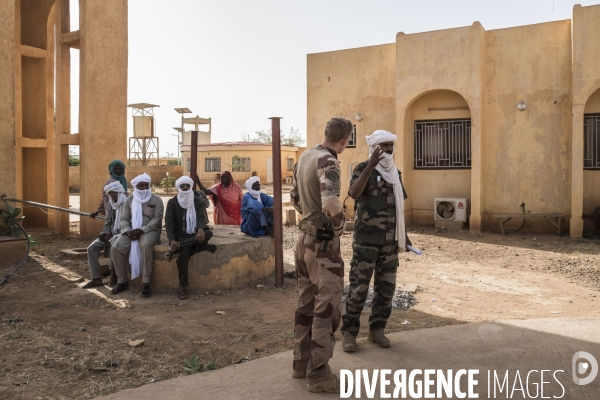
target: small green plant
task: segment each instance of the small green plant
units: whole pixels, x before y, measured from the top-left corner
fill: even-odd
[[[20,228],[14,222],[18,222],[24,219],[24,217],[17,217],[21,212],[21,208],[14,208],[7,203],[4,210],[0,210],[0,215],[4,220],[4,224],[0,225],[0,229],[3,233],[3,235],[8,236],[16,237],[20,236],[21,232]]]
[[[21,208],[13,208],[10,204],[6,204],[4,209],[0,210],[0,216],[4,219],[3,223],[0,223],[0,234],[5,236],[20,237],[22,230],[15,224],[23,220],[25,216],[19,217],[17,216],[22,212]],[[37,243],[31,235],[29,235],[30,244],[33,246],[37,244]]]
[[[187,367],[182,368],[186,371],[186,372],[190,374],[192,373],[203,372],[204,370],[204,366],[196,355],[194,355],[189,360],[184,358],[184,362]]]
[[[184,358],[184,363],[186,366],[182,368],[189,374],[211,370],[216,370],[217,366],[215,361],[210,361],[203,365],[198,356],[194,355],[189,360]]]
[[[167,184],[169,188],[174,188],[176,180],[176,178],[174,177],[169,176],[162,179],[160,185],[161,188],[167,188]]]

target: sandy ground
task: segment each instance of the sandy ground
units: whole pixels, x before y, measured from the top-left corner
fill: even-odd
[[[275,289],[273,275],[238,290],[192,293],[188,300],[181,301],[171,292],[156,293],[149,299],[142,298],[133,290],[113,297],[106,288],[85,291],[74,278],[89,275],[86,259],[71,260],[60,255],[59,249],[84,247],[88,244],[77,237],[61,238],[48,231],[33,231],[39,243],[30,259],[8,283],[0,288],[0,399],[24,398],[37,399],[89,398],[182,375],[185,360],[197,355],[203,363],[214,361],[220,367],[292,349],[293,328],[292,321],[297,292],[295,280],[286,278],[284,287]],[[516,234],[505,236],[490,233],[448,232],[431,228],[409,228],[409,234],[415,246],[424,250],[424,256],[401,253],[398,283],[417,283],[420,289],[415,295],[419,303],[408,311],[393,310],[387,331],[411,330],[476,321],[493,321],[497,319],[584,316],[600,316],[599,298],[600,278],[600,241],[572,239],[552,235]],[[284,262],[292,263],[296,228],[284,228]],[[347,273],[351,256],[351,234],[345,234],[342,240],[342,250]],[[129,299],[131,307],[120,309],[118,299]],[[130,347],[129,340],[145,341],[140,347]],[[369,314],[365,312],[361,321],[365,327]],[[0,267],[0,274],[8,273],[9,267]],[[367,336],[364,328],[359,336]]]

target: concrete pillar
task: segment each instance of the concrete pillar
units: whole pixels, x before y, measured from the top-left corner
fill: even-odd
[[[108,177],[107,165],[115,158],[126,160],[127,144],[127,66],[128,61],[127,2],[122,0],[80,0],[80,88],[79,140],[81,163],[81,210],[87,212],[95,211],[101,199],[103,186]],[[82,237],[94,237],[101,231],[102,221],[82,217],[80,227]]]
[[[70,23],[69,0],[56,0],[55,21],[57,38],[56,55],[56,95],[55,152],[54,163],[55,167],[54,188],[55,204],[60,207],[69,208],[68,150],[68,143],[79,144],[72,141],[70,133],[71,123],[71,106],[70,93],[71,87],[70,76],[71,64],[70,49],[73,44],[64,43],[63,38],[70,33]],[[69,214],[61,213],[55,217],[55,231],[65,235],[69,233]],[[70,34],[75,37],[74,47],[78,47],[77,39],[78,33]]]
[[[583,172],[583,156],[584,152],[583,131],[584,129],[583,124],[585,104],[573,104],[572,109],[572,124],[571,147],[571,215],[569,223],[571,237],[582,237],[583,231],[583,187],[584,179]]]
[[[469,219],[469,228],[471,232],[481,232],[483,205],[483,160],[484,150],[482,134],[482,121],[480,104],[473,106],[469,103],[471,115],[471,205],[471,209]]]
[[[0,158],[2,162],[2,174],[0,174],[0,192],[14,198],[17,194],[16,179],[16,167],[15,136],[16,125],[15,120],[15,75],[16,41],[15,37],[16,5],[15,0],[0,0],[0,115]],[[1,202],[0,208],[4,208]]]

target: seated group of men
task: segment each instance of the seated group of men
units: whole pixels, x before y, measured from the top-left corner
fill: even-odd
[[[145,173],[134,178],[131,183],[134,190],[132,196],[127,196],[127,182],[125,178],[125,166],[120,160],[115,160],[108,166],[111,176],[103,188],[103,199],[97,211],[91,215],[105,214],[105,220],[103,229],[97,238],[88,246],[88,256],[91,278],[82,288],[91,288],[103,285],[98,258],[102,250],[110,246],[110,262],[112,294],[120,293],[129,287],[128,266],[131,265],[131,280],[142,276],[141,295],[146,296],[152,295],[150,286],[154,257],[154,245],[159,243],[164,217],[169,249],[164,255],[170,262],[172,254],[179,253],[177,260],[179,279],[178,298],[187,299],[188,273],[189,258],[196,253],[204,251],[216,252],[216,246],[207,243],[214,236],[208,224],[207,209],[209,205],[207,194],[211,196],[215,206],[215,213],[219,209],[223,213],[236,206],[226,202],[223,192],[239,187],[231,178],[206,190],[196,178],[202,190],[193,192],[194,181],[189,176],[181,176],[175,184],[179,194],[168,200],[165,214],[162,199],[151,192],[150,186],[151,182],[150,176]],[[251,177],[246,183],[248,191],[237,205],[241,219],[236,225],[241,225],[242,232],[254,236],[273,235],[273,198],[260,192],[260,182],[258,177]]]

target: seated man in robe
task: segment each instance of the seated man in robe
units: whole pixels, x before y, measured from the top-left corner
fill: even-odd
[[[106,209],[105,216],[105,221],[103,229],[97,238],[87,248],[88,259],[91,277],[91,280],[81,287],[86,289],[96,287],[103,286],[103,283],[100,271],[99,257],[100,253],[103,249],[110,248],[110,239],[120,233],[120,217],[126,197],[125,191],[121,183],[117,181],[113,181],[105,186],[103,192],[109,196],[109,203]],[[111,271],[114,271],[111,264]],[[116,280],[112,285],[116,285]]]
[[[118,277],[118,283],[111,293],[116,295],[126,289],[129,285],[127,266],[131,264],[131,279],[135,279],[142,275],[142,288],[140,294],[148,297],[151,293],[150,285],[152,274],[154,255],[154,246],[158,241],[161,231],[164,212],[164,206],[161,198],[150,191],[151,177],[144,172],[132,180],[131,184],[134,188],[134,193],[125,200],[120,220],[121,233],[111,249],[111,259]]]
[[[274,201],[273,197],[267,195],[260,190],[260,180],[258,176],[253,176],[246,181],[245,186],[249,191],[243,195],[241,211],[242,217],[241,231],[252,236],[263,236],[268,235],[274,237],[273,227],[274,223],[273,212]]]
[[[187,299],[186,287],[188,286],[188,263],[191,256],[196,253],[206,250],[214,253],[216,246],[206,244],[214,234],[208,226],[208,217],[205,209],[209,206],[209,201],[201,191],[197,197],[192,189],[193,180],[187,176],[182,176],[176,181],[175,185],[178,191],[178,195],[168,200],[165,218],[165,223],[167,235],[169,242],[169,249],[165,254],[166,260],[171,261],[172,254],[176,253],[180,254],[176,261],[178,270],[180,284],[178,294],[179,299]]]

